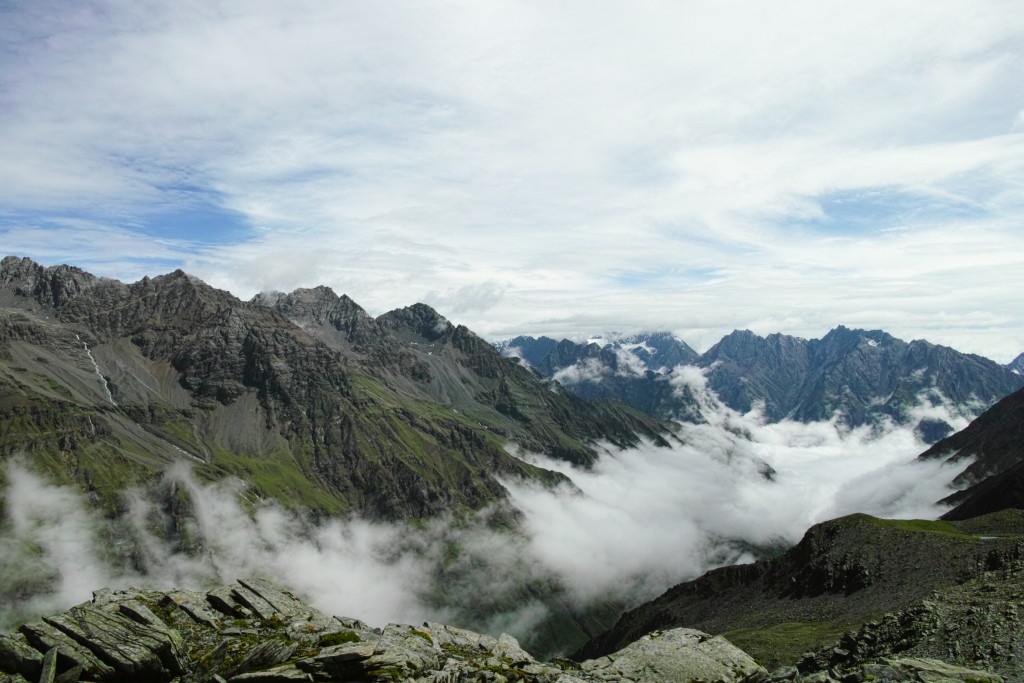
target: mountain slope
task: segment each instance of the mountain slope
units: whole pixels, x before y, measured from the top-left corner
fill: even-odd
[[[527,464],[505,452],[508,438],[551,455],[585,463],[597,456],[593,441],[629,443],[638,438],[633,428],[654,439],[663,427],[649,418],[612,406],[595,407],[551,389],[511,361],[466,353],[479,367],[459,370],[472,376],[487,367],[493,387],[491,403],[468,415],[432,399],[429,392],[400,391],[393,380],[430,382],[432,370],[409,345],[345,298],[312,296],[328,306],[317,308],[308,300],[306,317],[321,316],[320,329],[307,333],[270,305],[243,302],[180,271],[129,285],[99,278],[69,266],[46,267],[9,256],[0,265],[0,337],[5,342],[0,363],[0,453],[24,454],[62,480],[76,482],[116,509],[118,492],[177,460],[189,459],[202,478],[242,477],[255,495],[329,514],[355,512],[386,518],[430,515],[462,508],[479,508],[505,496],[495,476],[523,476],[554,483],[563,477]],[[450,335],[465,349],[477,344],[471,332]],[[534,419],[534,412],[558,411],[558,419]]]
[[[592,464],[598,453],[588,442],[599,439],[621,448],[638,444],[640,436],[665,446],[663,425],[628,407],[607,402],[586,403],[555,384],[541,382],[534,373],[502,357],[494,347],[463,326],[455,326],[429,306],[419,304],[391,311],[373,319],[345,297],[338,297],[327,288],[303,290],[276,297],[272,303],[257,296],[256,302],[268,304],[305,330],[314,330],[318,338],[382,381],[388,388],[408,399],[436,403],[530,450],[542,452],[582,465]]]

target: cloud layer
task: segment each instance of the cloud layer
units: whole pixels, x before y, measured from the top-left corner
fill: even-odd
[[[681,445],[606,452],[589,472],[529,453],[520,456],[569,475],[575,485],[552,490],[517,480],[504,481],[521,522],[518,531],[498,530],[487,519],[498,510],[483,511],[476,520],[435,519],[410,527],[359,520],[330,520],[317,525],[268,501],[251,510],[243,502],[241,482],[197,483],[184,463],[163,474],[164,484],[187,494],[193,511],[175,541],[159,530],[172,527],[154,493],[129,492],[125,517],[114,524],[89,510],[77,493],[45,483],[17,458],[6,465],[5,518],[0,526],[1,628],[84,601],[97,587],[145,584],[196,588],[227,583],[242,575],[261,574],[309,597],[314,605],[329,613],[357,617],[377,625],[433,619],[496,633],[507,631],[528,640],[550,611],[532,585],[578,612],[598,603],[636,604],[718,565],[754,560],[754,553],[788,547],[813,523],[857,511],[891,517],[933,518],[943,511],[933,503],[948,494],[947,484],[958,472],[935,462],[917,463],[913,457],[925,447],[908,428],[846,430],[837,423],[764,423],[757,411],[742,416],[717,402],[702,386],[702,376],[690,372],[677,377],[704,399],[705,424],[680,426]],[[966,419],[949,413],[945,417],[961,427]]]
[[[280,5],[229,0],[169,3],[84,0],[71,11],[55,0],[6,3],[0,19],[0,232],[5,249],[50,263],[69,261],[127,280],[179,266],[245,298],[259,290],[328,284],[376,313],[424,299],[488,337],[542,334],[580,338],[600,331],[668,328],[702,349],[735,327],[816,337],[839,322],[944,343],[1006,362],[1024,349],[1024,325],[1013,297],[1024,286],[1023,161],[1024,17],[1012,1],[914,0],[887,7],[842,2],[678,3],[407,2],[348,5],[318,0]]]

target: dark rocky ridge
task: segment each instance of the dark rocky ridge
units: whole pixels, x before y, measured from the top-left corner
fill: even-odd
[[[444,344],[452,349],[440,364],[402,339],[397,326],[375,322],[354,303],[323,288],[245,303],[180,271],[128,285],[98,278],[68,265],[45,268],[29,260],[7,256],[0,265],[0,334],[5,344],[0,356],[0,454],[29,453],[36,465],[62,481],[74,481],[116,509],[118,494],[130,483],[144,482],[169,463],[187,457],[206,480],[234,474],[246,480],[255,494],[327,514],[356,512],[379,518],[414,517],[482,507],[504,498],[495,476],[521,476],[552,483],[564,478],[527,464],[505,452],[506,442],[584,464],[596,458],[596,441],[629,445],[642,436],[659,441],[666,426],[621,405],[594,406],[551,388],[464,329],[445,330]],[[445,401],[431,390],[441,376],[459,377],[463,402]],[[287,318],[285,312],[305,322],[306,331]]]
[[[533,681],[544,683],[634,682],[712,680],[730,683],[763,681],[767,673],[745,654],[721,639],[684,629],[649,636],[609,657],[579,664],[539,662],[507,634],[497,638],[438,623],[426,623],[419,627],[391,623],[380,630],[353,618],[330,617],[309,606],[290,593],[259,579],[249,579],[204,593],[179,590],[167,592],[134,589],[96,592],[91,602],[74,607],[67,612],[23,625],[15,636],[0,636],[0,681],[106,681],[218,681],[272,683],[292,681]]]
[[[1012,510],[963,522],[886,521],[858,514],[813,526],[798,545],[776,559],[714,570],[693,581],[677,585],[658,598],[623,615],[614,628],[590,642],[575,655],[583,659],[609,652],[649,630],[684,626],[726,636],[768,665],[794,665],[805,651],[824,646],[846,632],[845,644],[865,641],[855,656],[833,663],[831,646],[801,665],[805,671],[852,665],[852,659],[911,652],[933,657],[938,656],[963,666],[974,666],[982,649],[1001,651],[1001,656],[987,656],[981,661],[1014,682],[1023,678],[1016,659],[1024,654],[1024,636],[1013,620],[1002,619],[993,629],[978,631],[975,617],[980,614],[1002,614],[1008,603],[1024,598],[1024,512]],[[928,601],[927,623],[932,625],[936,613],[948,615],[943,638],[938,638],[934,627],[899,629],[901,610],[918,610]],[[969,585],[978,590],[965,608],[963,598]],[[875,630],[875,637],[856,636],[858,629]]]
[[[1008,508],[1024,508],[1024,389],[1002,399],[960,432],[940,441],[918,457],[922,460],[939,460],[947,462],[973,461],[953,482],[953,486],[964,487],[942,501],[956,507],[944,515],[944,519],[964,519]]]

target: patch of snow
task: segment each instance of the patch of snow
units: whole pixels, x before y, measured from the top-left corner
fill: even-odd
[[[618,348],[629,351],[633,351],[640,349],[650,354],[654,353],[656,350],[649,346],[645,340],[641,342],[627,343],[622,343],[618,345]]]

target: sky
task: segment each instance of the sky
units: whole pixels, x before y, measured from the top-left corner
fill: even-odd
[[[579,339],[601,333],[670,330],[701,351],[735,328],[816,338],[838,324],[930,340],[1007,363],[1024,349],[1024,200],[1024,14],[1016,1],[758,2],[384,0],[377,2],[229,0],[0,0],[0,251],[52,265],[66,263],[128,282],[180,268],[238,296],[326,284],[375,314],[420,301],[492,340],[527,334]]]

